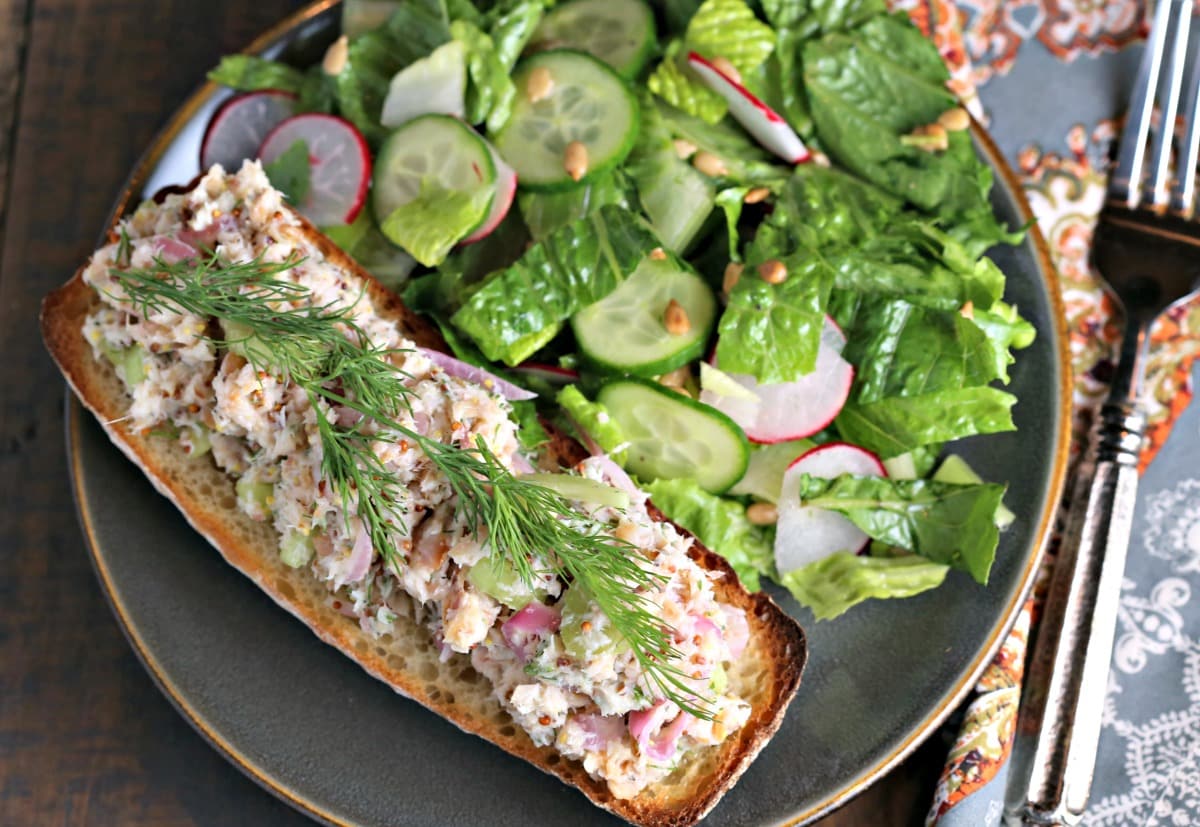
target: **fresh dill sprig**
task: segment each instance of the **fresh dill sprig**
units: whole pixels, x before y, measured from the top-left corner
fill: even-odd
[[[648,683],[683,710],[703,719],[712,715],[678,666],[671,628],[658,616],[644,592],[662,577],[639,564],[637,548],[604,532],[603,524],[575,510],[558,492],[512,475],[480,437],[474,446],[462,447],[437,441],[397,421],[412,396],[404,374],[392,361],[393,352],[376,346],[354,321],[348,306],[312,305],[310,289],[281,277],[303,261],[295,256],[277,264],[256,260],[228,264],[211,255],[176,263],[159,259],[151,269],[111,269],[111,276],[133,308],[143,316],[156,311],[183,311],[220,322],[225,333],[213,342],[243,355],[256,369],[276,371],[305,392],[316,414],[323,455],[322,470],[338,492],[349,520],[351,507],[387,564],[397,568],[403,561],[400,541],[406,531],[403,515],[406,488],[377,455],[373,443],[403,438],[414,443],[443,474],[457,498],[460,517],[477,531],[485,526],[492,555],[509,563],[531,588],[539,575],[534,561],[544,560],[552,572],[587,592],[630,648]],[[343,425],[317,402],[358,413],[355,424]]]

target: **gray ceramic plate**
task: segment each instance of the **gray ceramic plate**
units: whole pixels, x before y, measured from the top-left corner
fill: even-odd
[[[129,638],[154,677],[183,714],[230,760],[270,790],[321,821],[351,825],[459,825],[487,820],[490,825],[600,825],[617,823],[562,784],[456,728],[373,680],[311,634],[222,561],[116,449],[77,404],[70,405],[70,457],[83,527],[100,579]],[[1062,307],[1043,241],[1033,231],[1022,246],[994,251],[994,259],[1009,276],[1009,296],[1040,331],[1036,345],[1020,353],[1014,372],[1018,432],[966,442],[961,449],[986,478],[1011,482],[1007,503],[1020,517],[1004,537],[987,589],[954,572],[942,588],[911,600],[873,602],[833,622],[814,623],[810,614],[780,594],[781,603],[807,627],[812,652],[803,684],[779,734],[705,823],[712,825],[804,824],[844,802],[893,766],[936,728],[968,691],[998,645],[1024,598],[1060,492],[1066,458],[1068,393]],[[163,185],[186,182],[197,172],[198,147],[204,125],[223,92],[205,86],[179,110],[136,169],[115,213]],[[312,61],[337,32],[337,7],[325,0],[290,18],[250,47],[254,51]],[[978,148],[997,170],[994,206],[1011,225],[1025,224],[1030,214],[1011,175],[985,135],[978,134]]]

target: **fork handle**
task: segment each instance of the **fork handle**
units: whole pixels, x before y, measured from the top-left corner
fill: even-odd
[[[1111,400],[1104,405],[1093,443],[1094,470],[1077,478],[1066,531],[1038,627],[1036,644],[1017,725],[1006,797],[1006,822],[1011,825],[1077,825],[1086,807],[1094,770],[1126,556],[1131,530],[1138,480],[1137,466],[1145,421],[1135,403]]]

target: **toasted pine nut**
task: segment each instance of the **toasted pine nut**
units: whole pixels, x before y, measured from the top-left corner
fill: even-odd
[[[664,326],[670,334],[676,336],[688,333],[691,328],[690,320],[685,309],[675,300],[671,298],[664,312]]]
[[[581,141],[572,141],[566,146],[564,154],[564,168],[573,181],[580,181],[588,171],[589,158],[586,146]]]
[[[759,502],[751,505],[746,509],[746,516],[749,522],[755,525],[770,525],[775,524],[778,520],[778,510],[775,504],[764,502]]]
[[[730,293],[739,281],[744,270],[744,265],[736,262],[730,262],[725,268],[723,277],[722,288],[725,293]]]
[[[692,165],[702,173],[711,177],[720,177],[728,174],[728,168],[722,159],[715,155],[709,152],[701,150],[692,157]]]
[[[960,315],[965,318],[970,319],[974,319],[974,310],[973,301],[967,300],[962,306],[959,311]]]
[[[667,256],[666,252],[664,251],[662,247],[655,247],[647,256],[652,260],[659,261],[666,260]]]
[[[324,73],[331,76],[338,76],[345,67],[348,61],[348,39],[346,35],[342,35],[330,45],[323,58],[322,67]]]
[[[743,198],[744,204],[756,204],[765,200],[770,194],[770,190],[765,187],[755,187],[748,191]]]
[[[674,149],[678,157],[683,160],[687,160],[693,156],[697,151],[697,146],[693,143],[684,139],[674,139],[673,142]]]
[[[554,89],[554,80],[548,69],[544,66],[538,66],[531,71],[528,77],[525,89],[526,96],[530,102],[535,103],[548,97]]]
[[[757,270],[759,275],[765,282],[775,285],[779,284],[786,280],[788,274],[787,269],[783,262],[777,259],[770,259],[759,264]]]
[[[937,122],[948,131],[961,131],[967,129],[970,123],[970,118],[966,110],[961,107],[954,107],[945,111],[938,117]]]
[[[948,134],[946,128],[939,123],[933,123],[916,127],[910,134],[901,137],[901,142],[910,146],[915,146],[928,152],[942,151],[948,148]]]
[[[737,68],[726,58],[722,56],[713,57],[710,62],[715,69],[732,81],[740,85],[742,82],[742,78]]]
[[[659,383],[664,386],[676,388],[685,387],[691,376],[690,370],[686,365],[666,373],[659,377]]]

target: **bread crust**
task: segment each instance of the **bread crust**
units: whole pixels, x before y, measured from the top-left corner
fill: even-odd
[[[695,751],[675,773],[629,800],[611,796],[605,782],[591,778],[579,762],[565,760],[551,747],[537,747],[490,696],[472,706],[465,698],[481,699],[480,689],[464,677],[464,658],[425,661],[422,674],[367,638],[355,622],[325,605],[309,599],[281,573],[275,544],[245,539],[254,529],[232,503],[221,508],[199,496],[177,471],[185,455],[176,443],[121,427],[130,400],[111,367],[95,358],[81,331],[85,317],[100,303],[99,295],[82,280],[83,267],[69,281],[43,299],[40,328],[47,347],[78,399],[95,415],[110,438],[181,511],[190,524],[220,552],[224,559],[260,586],[273,600],[305,623],[322,640],[335,647],[394,690],[576,788],[597,805],[633,823],[647,827],[684,827],[700,820],[736,781],[779,727],[800,680],[807,654],[804,631],[765,594],[746,592],[728,562],[696,541],[689,555],[705,568],[723,575],[714,584],[720,600],[745,610],[750,629],[750,642],[739,663],[751,671],[730,677],[732,687],[751,703],[752,711],[745,725],[718,747]],[[363,283],[378,312],[397,320],[406,336],[425,348],[447,349],[435,328],[408,308],[299,215],[304,234],[332,262]],[[563,466],[587,456],[578,444],[556,432],[547,452]],[[225,484],[232,491],[232,480],[205,458],[197,472],[208,486]],[[426,632],[410,618],[400,618],[410,636]],[[438,663],[437,676],[429,678],[429,663]],[[652,504],[650,514],[656,519],[666,519]]]

